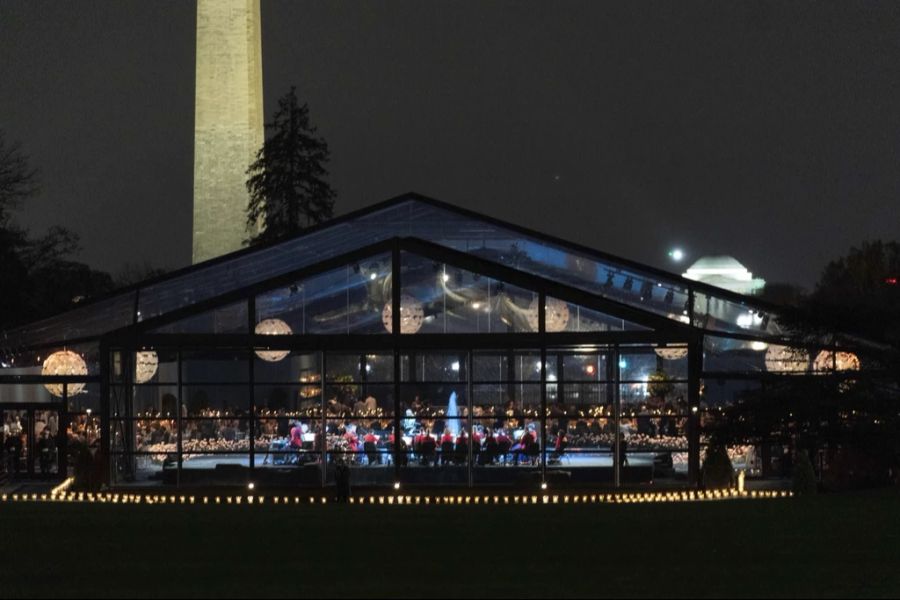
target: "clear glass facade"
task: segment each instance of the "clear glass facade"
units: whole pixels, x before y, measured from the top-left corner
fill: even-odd
[[[707,433],[725,408],[758,395],[771,378],[813,372],[809,353],[779,347],[777,318],[748,299],[428,201],[410,198],[347,218],[283,243],[227,256],[6,335],[0,379],[0,397],[5,439],[15,438],[3,456],[4,471],[51,476],[90,468],[88,456],[108,456],[107,474],[114,484],[215,484],[254,481],[306,486],[329,485],[337,465],[348,464],[354,485],[509,485],[554,480],[586,485],[695,480]],[[72,351],[84,361],[83,373],[46,373],[47,355]],[[761,471],[760,458],[753,448],[732,448],[733,456],[751,472]]]

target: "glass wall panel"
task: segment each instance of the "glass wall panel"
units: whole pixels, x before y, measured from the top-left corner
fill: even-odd
[[[694,308],[694,325],[700,327],[714,331],[718,331],[748,334],[758,334],[764,337],[778,336],[784,333],[778,324],[776,315],[747,303],[737,302],[718,297],[699,291],[694,294],[695,301]]]
[[[701,382],[701,391],[700,406],[701,410],[712,410],[719,411],[747,400],[758,399],[762,389],[762,382],[754,379],[703,378]]]
[[[213,418],[224,417],[245,417],[249,414],[250,406],[250,388],[245,385],[216,385],[197,384],[193,385],[184,385],[182,389],[183,399],[182,416],[187,417]]]
[[[401,305],[401,333],[501,333],[538,331],[538,306],[536,293],[475,273],[406,252],[401,253],[402,272]]]
[[[321,420],[317,418],[305,418],[278,417],[258,419],[255,428],[256,435],[255,446],[255,464],[257,468],[313,465],[321,462],[323,438],[321,434]]]
[[[322,412],[321,398],[321,388],[318,384],[302,385],[272,384],[257,384],[254,389],[254,395],[257,414],[261,417],[319,417]]]
[[[349,265],[277,288],[259,295],[256,300],[257,322],[269,319],[278,319],[287,325],[290,332],[297,334],[386,333],[382,321],[382,314],[391,297],[391,261],[389,253],[361,260]]]
[[[169,385],[142,385],[134,387],[132,394],[132,407],[130,412],[122,412],[117,416],[141,418],[173,418],[177,417],[178,390],[177,386]]]
[[[764,342],[743,340],[706,335],[704,341],[703,371],[713,373],[758,373],[767,371],[766,361],[768,356],[773,357],[778,348],[774,345],[772,352],[769,351],[770,345]]]
[[[546,331],[551,333],[558,332],[593,332],[616,331],[631,331],[650,330],[647,327],[607,314],[548,296],[545,309],[546,321]]]
[[[305,384],[318,384],[321,376],[321,353],[314,353],[295,351],[280,351],[274,354],[279,360],[270,360],[274,355],[263,353],[266,359],[260,358],[259,354],[254,353],[254,381],[258,383]]]
[[[131,366],[130,381],[138,385],[149,384],[176,384],[178,380],[178,354],[176,350],[170,349],[157,349],[147,348],[130,354]],[[111,375],[114,381],[124,381],[122,370],[123,366],[122,362],[123,352],[113,353],[112,367],[113,371]]]
[[[249,354],[244,350],[197,350],[182,352],[182,383],[236,383],[249,381]]]
[[[154,329],[152,333],[169,334],[236,334],[248,332],[247,301],[241,301],[230,305],[218,308],[171,323]]]

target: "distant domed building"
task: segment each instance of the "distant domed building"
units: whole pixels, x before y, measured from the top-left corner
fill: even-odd
[[[745,295],[751,295],[759,293],[765,286],[765,280],[758,278],[753,278],[753,274],[737,260],[733,256],[708,256],[700,258],[682,275],[686,278],[697,281]]]

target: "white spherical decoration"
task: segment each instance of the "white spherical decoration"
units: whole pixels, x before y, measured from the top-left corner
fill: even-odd
[[[80,355],[72,351],[64,350],[51,354],[43,363],[42,376],[65,376],[88,375],[87,365]],[[64,383],[49,383],[44,386],[52,395],[62,398]],[[68,397],[81,393],[85,386],[84,382],[68,384]]]
[[[545,306],[545,326],[546,332],[552,333],[564,331],[568,325],[570,313],[568,303],[562,300],[548,297]],[[526,311],[528,323],[532,331],[539,331],[539,297],[535,297]]]
[[[281,319],[265,319],[256,324],[254,331],[256,335],[291,335],[293,332],[289,325]],[[290,350],[272,350],[268,351],[260,350],[255,352],[258,357],[263,360],[269,362],[277,362],[282,360],[290,354]]]
[[[659,347],[654,350],[657,355],[665,360],[679,360],[688,356],[688,349],[685,347]]]
[[[158,354],[154,351],[140,351],[135,354],[135,372],[134,377],[135,383],[140,384],[150,381],[156,373],[158,368]]]
[[[401,334],[414,334],[418,332],[422,325],[424,318],[424,309],[422,304],[419,300],[412,296],[407,294],[402,294],[400,300],[400,312]],[[383,324],[388,333],[392,333],[392,302],[387,302],[384,307],[382,313]]]
[[[815,371],[832,371],[834,366],[836,371],[859,370],[861,366],[859,359],[854,353],[842,351],[835,352],[823,350],[817,356],[814,362],[813,367]]]
[[[809,361],[809,356],[807,352],[803,350],[790,348],[786,346],[771,344],[766,351],[765,360],[765,366],[768,371],[773,372],[806,372]]]

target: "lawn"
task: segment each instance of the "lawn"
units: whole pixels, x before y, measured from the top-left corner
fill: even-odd
[[[454,597],[757,596],[875,597],[900,595],[900,494],[892,491],[820,496],[816,498],[710,503],[597,506],[157,506],[46,504],[0,504],[0,598],[47,596],[134,597],[187,596],[246,597]]]

